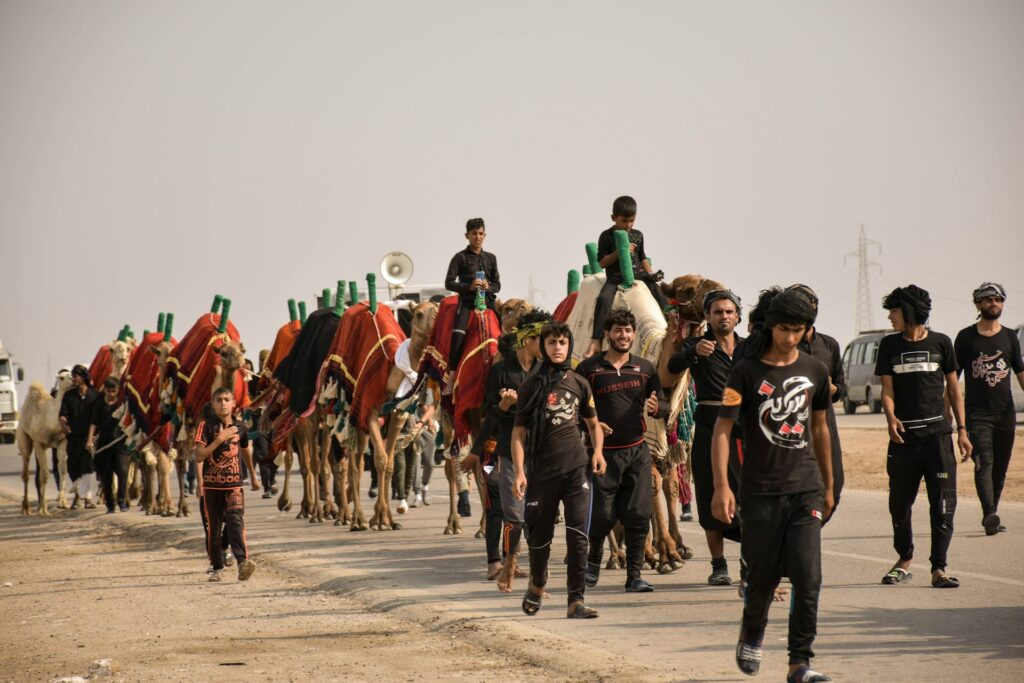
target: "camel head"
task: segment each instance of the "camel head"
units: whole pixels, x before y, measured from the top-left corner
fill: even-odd
[[[223,374],[222,376],[231,376],[231,373],[244,367],[245,355],[245,346],[240,342],[228,341],[220,347],[217,351],[221,357],[220,362]]]
[[[123,375],[128,364],[133,347],[128,342],[122,341],[114,341],[109,346],[111,357],[112,369],[111,376],[120,379]]]
[[[661,282],[661,291],[671,302],[676,309],[681,319],[691,322],[699,323],[705,319],[702,306],[704,297],[707,293],[725,287],[721,283],[704,277],[698,274],[687,274],[675,278],[670,282]]]
[[[412,337],[426,340],[429,336],[434,324],[438,310],[437,304],[428,301],[417,304],[411,309],[412,317]]]
[[[60,371],[57,375],[56,381],[56,385],[55,385],[58,396],[71,390],[74,385],[72,375],[70,371],[65,369]]]
[[[502,333],[507,334],[514,330],[520,317],[527,312],[533,309],[532,304],[524,299],[513,298],[499,303],[497,309],[501,325]]]

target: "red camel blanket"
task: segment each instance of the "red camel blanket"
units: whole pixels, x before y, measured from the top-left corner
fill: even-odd
[[[174,372],[175,393],[179,400],[178,414],[193,419],[198,417],[203,407],[209,400],[214,380],[216,368],[220,365],[219,349],[230,341],[239,342],[240,338],[237,330],[229,320],[225,334],[217,333],[221,315],[208,313],[202,315],[170,354],[168,362],[168,372]],[[247,408],[249,401],[247,387],[241,369],[234,376],[234,391],[237,409]]]
[[[301,322],[297,320],[282,325],[277,332],[274,343],[262,369],[258,389],[260,393],[269,388],[274,371],[278,365],[290,352],[301,329]]]
[[[123,398],[127,402],[128,412],[135,421],[138,428],[148,434],[159,425],[161,413],[160,395],[162,375],[156,348],[163,342],[164,336],[162,332],[150,332],[141,342],[132,355],[124,375]],[[177,342],[172,338],[170,342],[172,350]]]
[[[112,358],[110,349],[108,344],[104,344],[98,350],[88,369],[89,374],[93,387],[100,390],[105,379],[111,375],[112,371]]]

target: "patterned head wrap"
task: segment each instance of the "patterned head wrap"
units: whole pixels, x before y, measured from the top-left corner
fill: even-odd
[[[1007,298],[1005,288],[1000,284],[992,282],[985,282],[973,291],[973,303],[979,303],[984,299],[990,297],[1000,298],[1004,300]]]

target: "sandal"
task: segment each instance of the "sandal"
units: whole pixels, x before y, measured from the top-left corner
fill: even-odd
[[[935,588],[958,588],[960,584],[957,578],[945,575],[946,574],[937,574],[932,576],[931,586]]]
[[[901,568],[895,566],[882,578],[881,583],[887,585],[894,585],[906,582],[913,578],[913,574]]]
[[[528,589],[526,591],[522,600],[521,607],[524,614],[531,616],[535,615],[540,609],[544,595],[534,593]]]
[[[582,601],[573,603],[567,615],[567,618],[572,619],[588,619],[597,618],[599,615],[598,610],[587,606]]]

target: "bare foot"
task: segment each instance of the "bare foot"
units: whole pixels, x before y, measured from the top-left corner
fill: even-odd
[[[520,570],[517,563],[514,574],[514,578],[526,578],[529,574],[521,569]]]
[[[506,593],[512,592],[513,578],[524,578],[526,574],[518,570],[518,566],[514,556],[509,556],[501,567],[500,572],[497,578],[497,586],[499,591]]]
[[[486,576],[486,580],[491,581],[498,577],[502,570],[502,564],[497,562],[493,562],[488,564],[488,568]]]

